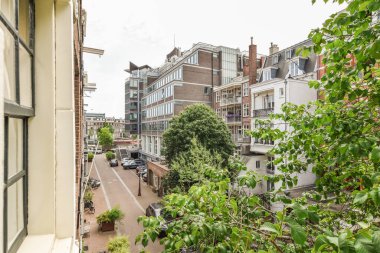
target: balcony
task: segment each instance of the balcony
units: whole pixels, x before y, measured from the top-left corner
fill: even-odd
[[[233,141],[236,143],[249,143],[251,142],[251,138],[248,136],[244,136],[240,134],[232,134],[231,136]]]
[[[266,173],[272,175],[274,174],[274,168],[266,168]]]
[[[254,141],[255,144],[271,145],[274,145],[274,141],[272,140],[268,140],[260,139],[256,138]]]
[[[269,114],[273,113],[274,109],[273,106],[272,108],[268,108],[262,109],[253,110],[252,118],[253,116],[253,118],[262,117],[268,117]]]
[[[236,96],[238,97],[223,98],[221,99],[220,104],[222,106],[230,105],[235,104],[240,104],[242,103],[242,99],[241,96]]]
[[[228,124],[234,124],[241,123],[242,117],[241,119],[241,115],[232,114],[228,114],[227,116],[226,114],[225,122]]]

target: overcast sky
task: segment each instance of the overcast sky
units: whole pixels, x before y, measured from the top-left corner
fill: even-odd
[[[84,54],[84,68],[88,72],[89,82],[97,83],[97,90],[85,99],[87,112],[106,113],[107,116],[124,117],[124,83],[128,75],[125,71],[131,61],[138,65],[148,64],[152,67],[157,67],[163,63],[167,54],[173,49],[175,36],[175,45],[183,50],[190,49],[193,43],[204,42],[218,46],[221,45],[248,50],[251,35],[258,47],[258,53],[268,54],[270,42],[278,43],[280,50],[299,42],[305,40],[311,29],[321,26],[323,22],[329,15],[342,9],[342,6],[325,4],[320,0],[313,6],[309,0],[142,0],[83,0],[84,7],[87,12],[87,24],[84,46],[105,49],[103,57],[88,54]]]

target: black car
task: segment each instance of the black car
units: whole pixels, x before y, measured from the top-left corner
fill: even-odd
[[[111,167],[117,167],[118,165],[118,160],[116,159],[112,159],[112,161],[111,159],[109,163]]]
[[[172,220],[171,216],[166,211],[165,213],[164,206],[160,203],[151,203],[146,210],[146,216],[152,216],[157,217],[161,216],[163,217],[165,221],[161,225],[161,230],[158,236],[160,238],[162,238],[166,236],[167,225],[166,224]]]
[[[123,164],[123,168],[126,169],[136,169],[139,165],[134,161],[130,161],[132,162],[127,162]]]

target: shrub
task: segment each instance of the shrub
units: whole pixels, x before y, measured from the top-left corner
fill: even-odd
[[[120,220],[124,217],[124,213],[121,211],[119,207],[115,207],[102,213],[98,216],[96,217],[98,225],[99,224],[105,222],[113,222],[119,220]]]
[[[87,156],[88,160],[88,162],[91,162],[92,161],[94,157],[94,153],[90,152],[89,152]]]
[[[110,160],[115,158],[116,156],[114,155],[116,154],[111,151],[107,151],[106,154],[107,161],[108,160]]]
[[[114,238],[110,239],[107,245],[107,249],[109,252],[110,253],[130,253],[130,244],[127,236],[118,236]]]
[[[87,202],[85,203],[92,201],[93,196],[93,192],[88,188],[87,188],[84,195],[84,202]]]

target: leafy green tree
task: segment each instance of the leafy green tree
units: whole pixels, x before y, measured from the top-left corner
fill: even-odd
[[[334,14],[324,23],[323,27],[312,31],[309,36],[315,44],[302,52],[305,56],[311,51],[323,54],[326,73],[321,81],[311,81],[308,85],[324,91],[325,99],[305,105],[283,105],[282,114],[272,115],[270,121],[258,121],[265,127],[272,120],[285,121],[293,131],[283,132],[278,129],[261,128],[252,132],[252,136],[277,140],[272,152],[275,157],[276,169],[283,173],[265,177],[266,180],[279,182],[280,187],[267,195],[271,203],[283,204],[283,211],[274,211],[268,208],[264,199],[255,195],[228,196],[224,193],[233,186],[254,188],[259,178],[251,172],[231,183],[227,180],[191,187],[187,194],[172,194],[165,197],[165,205],[175,219],[167,228],[168,237],[161,240],[165,245],[165,252],[178,251],[182,248],[189,248],[206,252],[368,252],[380,252],[380,78],[380,23],[373,17],[380,11],[380,2],[376,0],[331,0],[340,4],[345,2],[347,6],[344,11]],[[306,171],[311,166],[317,177],[315,190],[305,193],[301,197],[293,198],[287,197],[287,190],[297,184],[295,173]],[[159,230],[159,222],[143,222],[145,228],[139,239],[155,238]],[[147,218],[139,218],[143,221]]]
[[[177,116],[176,116],[170,121],[169,128],[163,133],[163,145],[164,149],[163,152],[167,161],[170,164],[176,156],[182,152],[188,151],[191,147],[191,142],[193,138],[197,138],[201,145],[203,146],[213,154],[220,154],[225,164],[226,164],[229,158],[233,153],[235,147],[232,141],[230,132],[226,125],[215,113],[209,106],[202,104],[195,104],[189,106]]]
[[[181,153],[173,160],[169,172],[165,177],[163,183],[165,189],[169,192],[187,192],[193,184],[205,183],[207,181],[219,180],[228,177],[227,171],[223,169],[221,156],[217,154],[213,155],[205,148],[201,145],[197,139],[193,138],[191,142],[191,146],[189,150]]]
[[[106,150],[112,147],[113,143],[113,136],[108,127],[102,127],[98,133],[98,140],[100,145],[102,145],[103,149]]]

